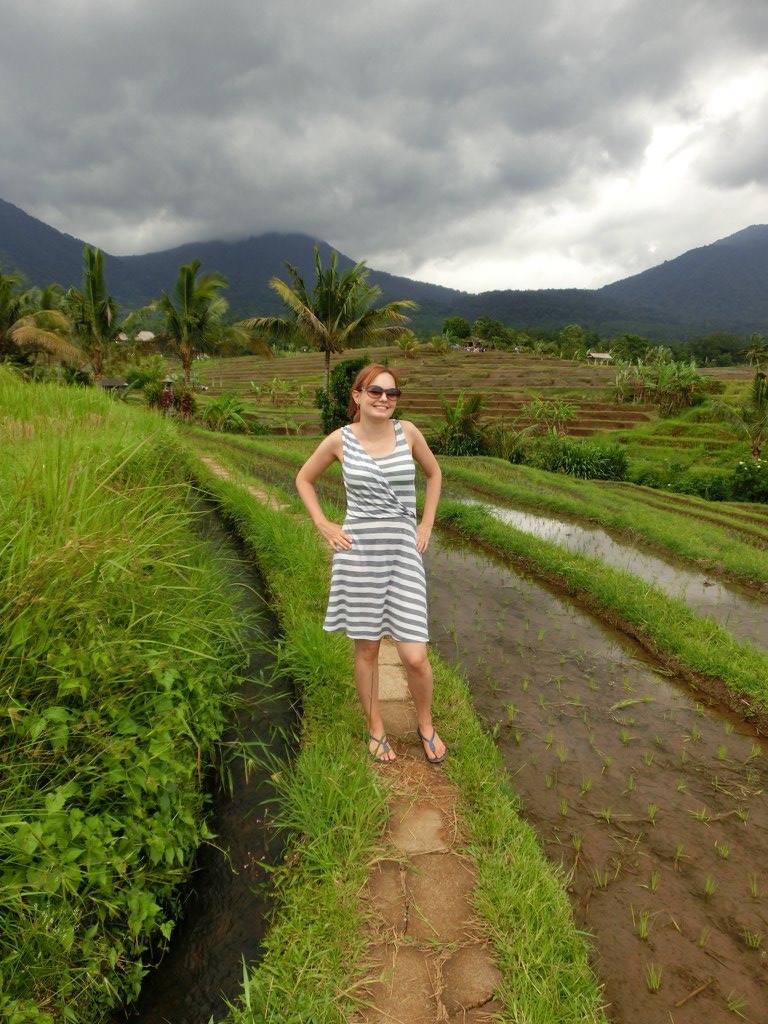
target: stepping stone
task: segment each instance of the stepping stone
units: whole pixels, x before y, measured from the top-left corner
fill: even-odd
[[[388,832],[388,839],[397,849],[406,854],[426,854],[449,850],[449,845],[443,835],[443,818],[438,808],[428,802],[416,800],[412,801],[397,799],[390,804],[390,816]]]
[[[465,860],[452,853],[429,853],[413,857],[406,873],[406,888],[410,898],[409,903],[407,934],[415,939],[445,943],[456,941],[465,941],[476,933],[478,925],[471,902],[475,881],[474,871]]]
[[[372,1004],[362,1009],[358,1019],[369,1024],[433,1024],[440,1019],[436,990],[436,974],[433,956],[410,946],[389,944],[373,948],[374,972],[378,979],[368,985],[365,997],[367,1003]]]
[[[383,638],[379,648],[379,656],[378,661],[380,666],[384,664],[402,667],[400,658],[394,643],[390,638]]]
[[[407,918],[406,898],[399,864],[394,861],[381,861],[374,866],[369,877],[368,886],[373,911],[382,921],[385,927],[393,930],[398,937],[404,932]]]
[[[413,737],[417,739],[415,733],[418,723],[415,708],[411,702],[401,701],[388,701],[380,701],[380,708],[386,732],[390,738]]]
[[[443,985],[442,1000],[449,1015],[474,1008],[481,1007],[489,1002],[501,980],[501,975],[493,962],[491,951],[486,944],[474,943],[458,950],[443,966]]]
[[[379,699],[383,701],[404,701],[408,699],[409,693],[405,676],[401,667],[380,662],[378,667],[379,679]]]

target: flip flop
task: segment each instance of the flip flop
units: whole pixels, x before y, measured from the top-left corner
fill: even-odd
[[[368,736],[376,742],[377,746],[373,752],[368,750],[370,757],[376,762],[386,764],[393,763],[397,759],[377,756],[377,752],[380,745],[383,754],[387,754],[392,752],[385,733],[380,739],[368,732]]]
[[[432,738],[428,738],[421,733],[419,728],[417,726],[417,733],[422,741],[426,742],[432,752],[436,754],[436,746],[434,742],[434,738],[436,734],[436,730],[433,728]],[[441,757],[430,757],[425,750],[424,753],[425,759],[431,764],[441,764],[445,759],[448,753],[447,748]]]

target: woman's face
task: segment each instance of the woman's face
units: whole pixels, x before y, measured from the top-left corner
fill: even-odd
[[[359,392],[361,419],[366,418],[375,421],[390,418],[394,413],[397,403],[397,398],[387,398],[386,394],[372,395],[369,390]],[[376,387],[384,389],[391,389],[397,386],[392,375],[387,372],[381,372],[368,384],[367,388]]]

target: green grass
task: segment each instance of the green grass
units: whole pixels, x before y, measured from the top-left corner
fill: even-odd
[[[248,544],[267,575],[283,626],[289,671],[302,682],[305,728],[301,754],[283,789],[283,820],[291,824],[294,837],[289,869],[279,874],[280,909],[267,939],[264,961],[248,977],[242,1004],[231,1012],[233,1023],[311,1021],[318,1023],[348,1021],[353,1001],[345,996],[363,972],[365,949],[361,936],[357,894],[376,855],[382,824],[380,796],[370,767],[362,756],[361,720],[351,684],[351,646],[345,638],[320,630],[328,588],[328,554],[305,515],[298,520],[256,504],[237,483],[225,483],[198,467],[194,471]],[[431,653],[435,674],[435,711],[451,754],[444,771],[458,785],[462,822],[478,872],[475,905],[486,920],[504,978],[501,993],[507,1007],[500,1020],[536,1024],[604,1024],[597,984],[588,963],[585,941],[574,925],[561,871],[547,862],[531,829],[521,817],[519,801],[511,789],[499,753],[475,715],[466,681]],[[282,496],[295,511],[301,507],[297,497]]]
[[[222,567],[195,534],[187,484],[180,473],[175,431],[152,414],[135,412],[96,391],[22,383],[0,365],[0,917],[0,1018],[12,1022],[95,1021],[139,992],[143,953],[151,941],[157,949],[170,934],[178,911],[178,891],[200,842],[212,836],[205,822],[209,797],[201,791],[201,774],[212,761],[245,654],[241,639],[243,617],[235,610]]]

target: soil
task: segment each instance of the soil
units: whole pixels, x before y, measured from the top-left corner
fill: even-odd
[[[466,672],[478,712],[494,731],[517,792],[548,856],[572,873],[569,888],[577,923],[594,936],[594,965],[605,986],[609,1017],[615,1022],[642,1020],[644,1024],[686,1024],[730,1019],[728,1000],[749,1022],[768,1020],[768,903],[768,817],[766,757],[754,728],[725,709],[697,704],[686,684],[650,660],[643,650],[573,605],[484,554],[434,541],[426,555],[431,635],[440,654]],[[662,968],[661,990],[650,992],[646,974],[649,964]],[[642,913],[648,913],[648,939],[637,936]],[[717,887],[709,898],[704,895],[708,876]]]

